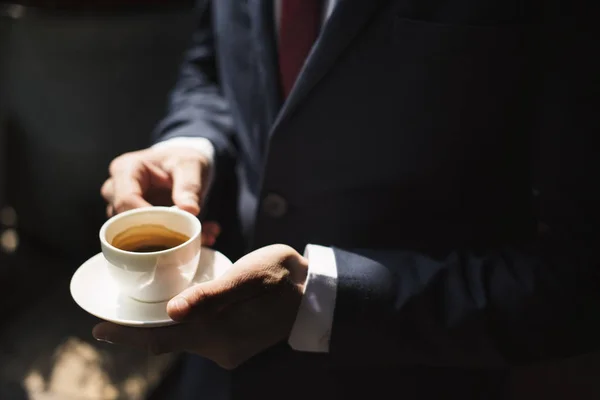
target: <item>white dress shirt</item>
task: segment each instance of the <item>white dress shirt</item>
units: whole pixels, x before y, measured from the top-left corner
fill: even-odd
[[[331,334],[337,290],[337,265],[332,248],[311,244],[306,246],[304,255],[309,260],[309,267],[305,290],[288,342],[291,347],[297,351],[325,353],[329,351],[329,343]],[[153,146],[184,146],[198,149],[206,155],[209,160],[214,160],[214,148],[211,142],[204,138],[179,137],[170,139],[156,144]],[[323,22],[325,24],[339,0],[325,0]],[[282,0],[276,0],[274,13],[276,28],[279,29],[279,23]]]

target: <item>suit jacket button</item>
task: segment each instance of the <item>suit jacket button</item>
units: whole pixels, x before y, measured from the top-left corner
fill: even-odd
[[[267,215],[273,218],[278,218],[282,217],[287,213],[288,207],[286,200],[282,196],[272,193],[266,196],[263,200],[262,207],[262,211]]]

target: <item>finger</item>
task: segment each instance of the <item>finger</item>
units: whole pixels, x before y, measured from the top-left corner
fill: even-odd
[[[212,236],[217,237],[220,235],[221,231],[221,227],[219,223],[210,221],[208,222],[203,222],[202,225],[202,231],[207,233],[207,234]]]
[[[149,351],[154,354],[161,354],[171,352],[186,350],[189,341],[187,339],[189,335],[184,325],[178,325],[161,328],[134,328],[117,325],[109,322],[102,322],[94,327],[92,333],[97,340],[116,344],[124,345],[144,351]]]
[[[198,215],[200,211],[201,196],[202,190],[202,163],[198,160],[187,160],[175,166],[172,171],[173,189],[173,201],[176,206],[193,214]]]
[[[113,190],[114,191],[112,203],[115,212],[120,213],[132,209],[151,206],[143,197],[145,191],[150,185],[150,172],[146,167],[142,161],[136,161],[131,162],[126,166],[113,175],[112,182]]]
[[[214,245],[217,239],[221,232],[221,228],[219,224],[215,222],[204,222],[202,225],[202,245],[209,247]]]
[[[202,232],[201,239],[202,246],[207,247],[213,247],[216,242],[216,237],[204,232]]]
[[[171,189],[173,184],[171,177],[168,173],[155,164],[151,162],[144,162],[144,167],[148,170],[149,174],[149,187],[153,189]]]
[[[101,188],[101,194],[107,203],[112,203],[114,196],[114,189],[113,182],[112,178],[108,178],[104,183]]]
[[[167,303],[167,312],[170,318],[176,321],[183,321],[189,318],[193,315],[198,316],[201,318],[214,314],[224,307],[229,301],[230,295],[227,293],[234,288],[231,282],[217,279],[213,281],[198,284],[185,290]]]
[[[253,297],[260,293],[263,286],[262,279],[255,279],[251,273],[238,273],[231,276],[226,276],[209,281],[197,284],[185,290],[167,303],[167,311],[170,318],[176,321],[184,321],[194,316],[203,319],[211,317],[228,306],[245,300]]]

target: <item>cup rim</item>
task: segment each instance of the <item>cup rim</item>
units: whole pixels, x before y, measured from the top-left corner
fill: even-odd
[[[123,212],[112,217],[105,221],[99,231],[99,237],[101,244],[112,251],[123,255],[143,257],[148,257],[165,254],[178,250],[188,245],[197,239],[201,235],[202,229],[200,220],[192,214],[176,207],[151,206],[149,207],[143,207]],[[122,250],[114,246],[106,240],[106,231],[111,224],[119,220],[128,216],[150,211],[153,210],[179,214],[187,218],[193,218],[193,223],[196,227],[196,233],[190,237],[190,239],[180,245],[164,250],[152,252],[143,252],[145,253]]]

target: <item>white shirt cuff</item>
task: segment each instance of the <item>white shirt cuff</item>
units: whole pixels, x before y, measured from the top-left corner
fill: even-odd
[[[305,254],[309,262],[307,280],[305,286],[305,291],[288,342],[293,349],[299,351],[325,353],[329,352],[329,346],[335,306],[337,289],[337,267],[334,253],[332,248],[315,245],[306,245]]]
[[[205,157],[212,162],[214,162],[215,149],[213,145],[209,140],[205,138],[195,137],[176,137],[154,144],[153,147],[174,146],[187,147],[195,149],[202,152]]]

